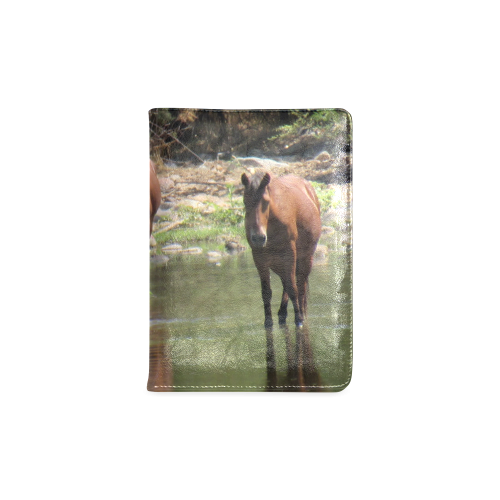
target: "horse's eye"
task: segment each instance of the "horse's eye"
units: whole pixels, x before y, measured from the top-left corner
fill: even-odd
[[[263,199],[261,205],[262,208],[262,212],[265,212],[267,210],[269,203],[269,201]]]

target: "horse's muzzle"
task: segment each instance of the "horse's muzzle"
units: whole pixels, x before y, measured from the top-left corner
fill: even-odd
[[[251,243],[253,247],[261,248],[265,246],[267,240],[267,236],[264,234],[253,234],[251,237]]]

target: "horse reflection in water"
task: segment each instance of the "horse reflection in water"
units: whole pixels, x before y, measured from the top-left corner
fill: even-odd
[[[159,392],[166,392],[173,391],[173,372],[171,350],[171,346],[168,340],[169,335],[164,333],[161,328],[156,330],[152,325],[150,328],[150,353],[149,374],[147,388],[148,391]]]
[[[266,328],[266,372],[267,378],[265,390],[271,392],[285,392],[289,391],[310,392],[322,391],[322,383],[315,364],[309,337],[309,331],[307,327],[295,328],[295,339],[287,325],[280,327],[277,333],[284,336],[286,353],[286,362],[287,366],[286,373],[280,373],[279,381],[277,372],[273,332],[272,328]],[[147,389],[154,392],[168,392],[174,390],[174,382],[171,346],[168,339],[169,335],[164,333],[160,327],[157,331],[152,325],[151,330],[149,375]]]
[[[284,325],[279,328],[279,334],[284,336],[286,351],[287,370],[285,380],[278,384],[274,343],[274,333],[272,328],[266,328],[266,343],[267,381],[267,391],[292,391],[311,392],[322,391],[322,383],[318,372],[315,365],[314,359],[309,336],[309,330],[307,325],[295,328],[295,347],[293,343],[292,335],[287,325]]]

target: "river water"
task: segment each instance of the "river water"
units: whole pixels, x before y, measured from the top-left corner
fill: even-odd
[[[259,278],[249,249],[235,256],[222,257],[216,262],[209,262],[206,255],[173,255],[166,264],[151,262],[150,287],[150,368],[148,389],[154,391],[340,391],[350,382],[352,358],[352,307],[350,255],[345,248],[338,247],[326,256],[316,261],[309,279],[308,313],[304,327],[297,329],[294,324],[293,306],[289,303],[287,327],[278,326],[277,310],[280,304],[282,288],[279,278],[271,272],[272,300],[274,328],[265,330]]]

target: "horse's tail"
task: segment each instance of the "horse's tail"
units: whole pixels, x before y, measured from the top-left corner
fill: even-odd
[[[319,214],[321,212],[319,200],[315,191],[309,181],[305,180],[304,180],[306,191],[308,195],[318,210]]]

